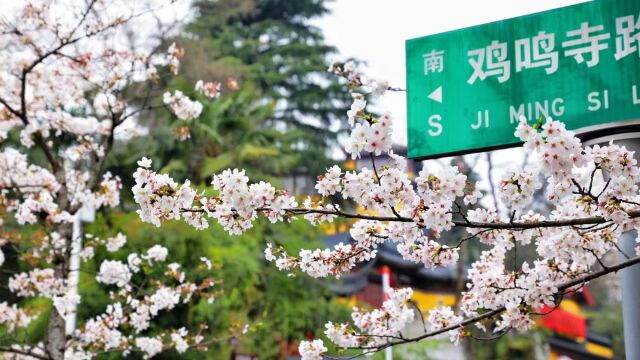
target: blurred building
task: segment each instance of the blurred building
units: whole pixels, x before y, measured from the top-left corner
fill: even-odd
[[[596,360],[613,359],[614,355],[610,338],[594,333],[589,327],[588,320],[582,309],[595,307],[597,303],[586,285],[581,292],[567,294],[556,309],[547,307],[541,311],[545,314],[539,321],[540,326],[552,331],[553,335],[547,339],[550,349],[550,360]]]

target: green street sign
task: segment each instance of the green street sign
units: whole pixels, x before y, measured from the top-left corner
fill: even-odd
[[[640,0],[600,0],[406,41],[408,125],[408,154],[410,158],[430,158],[514,146],[520,143],[513,133],[521,114],[532,120],[548,116],[564,122],[569,129],[609,131],[639,123],[629,121],[640,119]]]

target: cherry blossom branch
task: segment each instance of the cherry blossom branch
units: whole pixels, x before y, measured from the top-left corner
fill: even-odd
[[[91,1],[87,6],[86,10],[83,13],[80,19],[77,24],[73,29],[73,30],[69,32],[67,38],[72,38],[75,33],[81,26],[85,21],[87,17],[93,8],[97,1],[98,0],[91,0]]]
[[[474,317],[469,318],[459,323],[420,335],[412,338],[408,338],[404,340],[391,342],[380,346],[362,347],[357,347],[353,349],[372,350],[376,352],[387,347],[408,343],[415,342],[431,337],[464,327],[495,316],[506,310],[504,306]],[[638,256],[601,270],[566,282],[558,286],[558,292],[563,292],[568,289],[577,285],[583,284],[587,282],[603,276],[640,263],[640,256]]]
[[[619,252],[627,259],[629,259],[631,258],[627,253],[623,251],[617,243],[613,241],[609,241],[618,251]]]
[[[22,355],[39,359],[48,360],[51,358],[45,356],[33,353],[33,352],[16,349],[12,348],[0,347],[0,353],[12,353],[20,355]]]
[[[369,155],[371,160],[372,166],[378,185],[381,186],[381,178],[378,172],[375,160],[375,158],[374,154],[370,152]],[[401,217],[396,210],[392,205],[388,205],[393,214],[398,218],[400,218]]]
[[[483,222],[454,220],[453,225],[468,228],[476,228],[498,230],[521,230],[541,228],[563,227],[581,225],[593,225],[609,223],[610,221],[601,216],[556,220],[546,220],[526,222],[522,221],[504,222]],[[419,225],[421,224],[408,217],[382,216],[352,213],[345,212],[338,210],[333,210],[306,208],[288,208],[282,210],[294,216],[309,214],[314,214],[331,215],[349,219],[357,219],[378,221],[385,222],[415,222]],[[183,213],[202,213],[207,212],[202,208],[183,208],[179,210]],[[630,219],[640,218],[640,210],[633,210],[626,212]],[[268,207],[256,208],[256,211],[265,212],[274,211]]]
[[[459,241],[453,248],[460,248],[463,244],[465,242],[485,233],[492,231],[494,231],[494,229],[484,229],[469,236],[461,239]]]

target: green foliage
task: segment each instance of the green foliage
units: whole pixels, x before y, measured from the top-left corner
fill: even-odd
[[[125,189],[133,185],[130,175],[136,168],[135,161],[145,155],[179,180],[189,179],[195,183],[208,182],[212,173],[231,167],[245,168],[252,180],[267,180],[279,185],[278,179],[294,175],[314,177],[325,170],[333,161],[329,156],[336,148],[338,132],[345,128],[346,113],[350,100],[338,78],[326,72],[329,57],[336,49],[325,44],[321,31],[308,23],[309,19],[324,15],[327,11],[323,0],[221,0],[195,2],[198,16],[187,28],[190,35],[173,39],[186,50],[178,77],[161,77],[159,88],[154,93],[177,90],[201,101],[205,107],[199,119],[188,122],[178,120],[163,109],[137,120],[149,128],[150,136],[116,144],[108,165],[109,169],[123,179]],[[222,97],[211,100],[195,92],[193,86],[197,80],[222,82]],[[185,141],[178,141],[174,133],[177,127],[189,126],[191,138]],[[134,88],[127,90],[137,95],[142,103],[147,90]],[[235,79],[240,85],[239,90],[227,85],[227,79]]]
[[[210,71],[219,75],[235,76],[254,85],[264,98],[277,106],[269,117],[272,125],[279,124],[284,133],[299,132],[297,149],[303,156],[297,163],[298,170],[310,174],[318,173],[327,163],[327,149],[336,144],[336,130],[344,125],[345,112],[350,100],[338,80],[326,71],[330,55],[336,51],[333,47],[325,44],[321,31],[308,23],[309,19],[324,15],[327,11],[324,0],[265,0],[259,1],[221,0],[216,2],[204,1],[195,2],[200,16],[187,28],[191,32],[197,34],[200,40],[186,46],[187,54],[192,47],[197,47],[198,54],[206,57],[208,62],[215,62],[218,71]],[[195,72],[201,72],[192,67],[185,76],[196,80]],[[190,59],[195,62],[202,63],[197,58]],[[324,149],[319,155],[315,149]],[[303,160],[314,159],[313,163]]]
[[[229,329],[247,323],[253,326],[251,333],[240,339],[239,349],[244,353],[260,354],[262,359],[274,359],[278,357],[282,342],[301,339],[307,332],[322,329],[326,319],[343,320],[348,319],[348,309],[334,302],[322,282],[303,276],[288,277],[286,273],[280,272],[264,260],[262,252],[267,242],[282,244],[293,254],[303,247],[321,246],[318,242],[320,235],[316,228],[303,221],[295,221],[290,224],[270,224],[259,220],[254,229],[240,236],[231,236],[216,224],[200,232],[181,222],[168,222],[161,229],[140,222],[136,214],[118,213],[107,217],[101,216],[86,230],[91,233],[115,234],[120,231],[127,235],[128,244],[114,255],[125,258],[127,253],[140,252],[154,244],[161,244],[169,249],[169,257],[167,261],[180,263],[185,272],[193,272],[201,262],[200,257],[212,258],[220,268],[215,271],[217,289],[223,291],[211,305],[205,299],[188,306],[184,305],[171,312],[162,314],[154,327],[193,328],[202,323],[208,324],[210,337],[223,337],[229,333]],[[85,302],[81,308],[81,317],[86,318],[102,311],[107,303],[108,295],[89,277],[82,277],[81,294]],[[216,359],[232,351],[231,343],[225,341],[211,346],[206,358]],[[88,272],[97,271],[98,261],[87,264]],[[179,356],[179,358],[203,358],[199,353]],[[162,358],[178,358],[176,354],[168,353]],[[96,251],[96,260],[100,259],[104,254]]]

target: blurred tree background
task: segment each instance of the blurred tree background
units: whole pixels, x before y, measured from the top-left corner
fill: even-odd
[[[206,359],[229,359],[233,351],[243,354],[259,355],[260,359],[282,359],[287,348],[296,349],[299,340],[311,331],[323,330],[326,319],[343,319],[348,316],[348,309],[334,302],[330,293],[323,284],[307,276],[290,277],[265,261],[262,256],[265,242],[285,244],[290,251],[297,252],[300,248],[320,246],[319,239],[321,235],[317,229],[302,221],[296,221],[291,224],[258,222],[253,230],[239,236],[232,236],[216,225],[200,232],[182,222],[175,221],[160,229],[149,224],[141,223],[135,213],[114,213],[100,217],[86,229],[88,233],[113,234],[120,232],[127,234],[128,244],[116,253],[116,257],[156,244],[161,244],[169,249],[169,260],[182,264],[182,269],[188,272],[197,271],[202,264],[200,257],[215,259],[219,269],[214,272],[218,289],[223,291],[211,305],[203,298],[198,304],[183,305],[170,312],[163,314],[153,326],[179,328],[183,326],[194,328],[203,322],[209,325],[208,337],[225,337],[232,327],[241,329],[245,323],[253,326],[248,334],[233,342],[226,340],[209,346]],[[101,260],[107,252],[96,252],[96,260],[86,264],[88,274],[82,276],[81,294],[85,302],[81,309],[80,318],[86,318],[98,314],[108,303],[108,294],[93,281],[92,272],[97,272]],[[155,356],[160,359],[202,359],[204,354],[196,352],[181,354],[170,352]]]
[[[205,100],[192,89],[196,80],[217,81],[222,84],[223,97],[213,101],[203,101],[205,106],[202,116],[190,125],[191,138],[186,142],[176,141],[175,132],[183,125],[173,121],[165,111],[159,111],[144,120],[153,135],[148,141],[135,141],[120,149],[111,164],[115,171],[125,176],[131,173],[134,158],[141,154],[152,154],[155,161],[179,178],[189,178],[197,182],[204,181],[214,172],[230,167],[246,167],[249,177],[277,182],[283,178],[314,178],[333,162],[331,154],[340,150],[337,141],[338,135],[346,128],[345,115],[351,99],[339,79],[327,71],[330,58],[335,55],[335,48],[325,43],[320,29],[309,24],[309,20],[327,13],[324,0],[222,0],[218,1],[195,1],[194,6],[197,16],[180,37],[167,41],[167,45],[174,41],[185,49],[186,54],[181,65],[179,76],[162,85],[164,90],[180,90],[191,97]],[[295,190],[303,189],[294,182]]]

